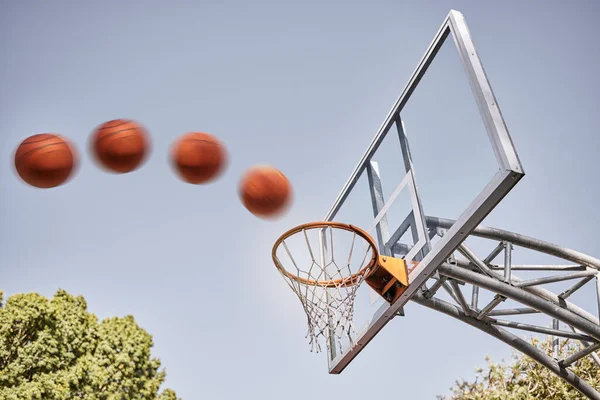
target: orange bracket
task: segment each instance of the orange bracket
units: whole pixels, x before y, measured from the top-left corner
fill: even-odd
[[[379,255],[377,266],[365,277],[365,280],[370,287],[387,301],[393,304],[408,287],[408,272],[405,260],[392,257]]]

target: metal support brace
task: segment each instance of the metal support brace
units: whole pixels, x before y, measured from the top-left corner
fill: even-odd
[[[444,284],[447,279],[447,278],[443,276],[439,276],[439,277],[433,285],[426,292],[425,290],[424,296],[427,298],[432,298],[436,293],[440,287]]]
[[[563,368],[565,368],[571,365],[575,362],[582,358],[583,358],[599,349],[600,349],[600,343],[596,343],[596,344],[590,346],[581,351],[570,356],[564,359],[559,361],[559,365]]]
[[[481,260],[463,243],[458,247],[458,251],[464,256],[472,263],[476,266],[485,274],[491,277],[498,277],[486,264],[486,263]]]
[[[503,241],[501,242],[500,242],[484,260],[484,263],[488,264],[492,262],[502,251],[505,247],[505,242]]]
[[[506,297],[501,295],[496,295],[492,301],[482,309],[480,313],[475,317],[479,320],[481,320],[488,315],[489,312],[491,311],[498,305],[502,302],[506,300]]]
[[[568,289],[559,294],[558,297],[563,300],[567,298],[582,287],[587,283],[595,277],[592,275],[581,280]]]
[[[598,366],[599,368],[600,366],[600,356],[594,352],[592,352],[591,355],[591,357]],[[590,343],[586,341],[582,340],[580,342],[584,348],[588,348],[590,345]],[[578,333],[576,329],[572,326],[569,325],[570,328],[573,332]]]
[[[447,283],[449,282],[444,281],[443,283],[442,281],[442,286],[445,290],[456,303],[459,304],[459,301],[456,295],[449,284]]]
[[[450,283],[458,301],[458,302],[462,308],[464,313],[469,316],[473,315],[472,314],[472,310],[469,307],[457,282],[453,278],[450,282]]]

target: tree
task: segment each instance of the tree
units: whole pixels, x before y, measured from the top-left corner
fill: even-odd
[[[73,399],[96,400],[177,400],[175,392],[169,389],[158,391],[166,376],[165,370],[159,370],[161,364],[159,359],[151,357],[150,350],[153,345],[152,336],[137,325],[132,316],[109,318],[99,322],[95,315],[87,312],[87,304],[82,296],[75,297],[60,289],[51,300],[34,293],[12,295],[3,306],[3,292],[0,292],[0,400],[62,400]]]
[[[453,396],[449,397],[440,397],[440,399],[469,400],[531,400],[535,399],[558,400],[577,400],[585,398],[582,394],[544,367],[525,355],[514,352],[511,363],[495,363],[487,356],[488,367],[485,371],[481,369],[476,369],[476,379],[472,382],[458,380],[452,388]],[[569,368],[593,387],[600,391],[600,367],[588,356],[578,361]],[[559,345],[559,355],[571,354],[582,349],[580,345],[569,341],[561,341]],[[550,340],[540,341],[535,337],[531,343],[549,354],[553,353]]]

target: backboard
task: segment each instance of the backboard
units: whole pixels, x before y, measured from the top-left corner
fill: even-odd
[[[469,234],[502,200],[523,176],[524,172],[508,130],[462,14],[453,10],[447,16],[401,94],[353,171],[324,220],[353,224],[362,228],[374,238],[380,254],[405,259],[408,265],[418,262],[409,272],[409,287],[392,305],[373,295],[367,285],[361,285],[355,301],[355,321],[358,335],[350,342],[333,344],[334,337],[328,347],[329,373],[339,374],[365,347],[392,318],[403,313],[403,307],[429,279],[436,279],[436,269],[447,260]],[[463,80],[452,77],[443,69],[439,82],[450,79],[443,91],[429,100],[433,110],[409,115],[411,103],[421,101],[417,89],[431,65],[450,36],[455,43],[446,45],[453,53],[447,56],[456,57]],[[453,215],[434,215],[455,219],[455,223],[437,240],[427,227],[428,198],[436,198],[439,204],[456,204]],[[466,117],[457,117],[454,109],[463,97],[458,93],[464,90],[476,117],[473,122]],[[424,179],[417,184],[416,165],[422,169]],[[417,157],[413,146],[414,142],[419,151]],[[433,109],[436,105],[441,111],[436,114]],[[434,93],[427,88],[424,94]],[[465,202],[454,201],[459,197]],[[469,161],[472,167],[464,167]],[[432,155],[436,150],[441,154]]]

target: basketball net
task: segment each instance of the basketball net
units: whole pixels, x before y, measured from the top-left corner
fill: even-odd
[[[309,340],[311,351],[321,352],[321,337],[324,337],[327,347],[335,346],[342,350],[342,342],[346,340],[353,344],[356,336],[356,329],[353,322],[354,316],[354,305],[357,289],[373,267],[378,256],[377,250],[371,237],[360,229],[350,225],[328,222],[321,222],[302,225],[287,232],[277,241],[273,249],[273,260],[285,281],[299,299],[307,316],[308,329],[306,336]],[[308,250],[309,258],[305,257],[305,261],[301,263],[292,254],[285,240],[303,238]],[[334,231],[337,237],[345,233],[344,241],[349,249],[343,257],[336,253],[340,249],[338,245],[334,253]],[[309,240],[310,230],[318,230],[318,242]],[[287,261],[285,265],[282,261],[284,254]]]

